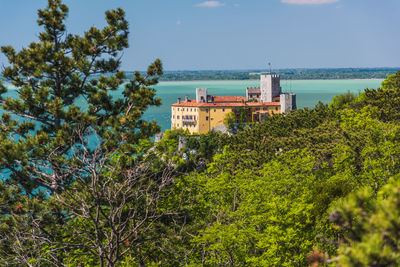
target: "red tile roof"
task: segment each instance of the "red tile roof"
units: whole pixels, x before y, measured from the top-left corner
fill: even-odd
[[[259,102],[247,102],[246,105],[249,106],[280,106],[280,102],[261,102],[263,103]]]
[[[242,96],[215,96],[214,98],[214,102],[238,102],[247,101],[247,98]]]
[[[172,104],[171,106],[178,107],[246,107],[244,106],[252,107],[273,106],[278,106],[281,104],[278,102],[245,102],[247,98],[239,96],[229,96],[225,97],[215,97],[214,99],[215,101],[215,98],[230,99],[241,99],[240,102],[220,102],[214,103],[216,102],[208,103],[197,103],[196,100],[182,101],[179,104],[177,103]],[[241,101],[242,100],[244,100],[244,103],[242,102]]]

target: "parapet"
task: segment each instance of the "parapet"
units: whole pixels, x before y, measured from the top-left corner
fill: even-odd
[[[262,75],[259,75],[264,78],[268,77],[275,78],[280,78],[280,75],[278,74],[266,74]]]
[[[261,91],[260,87],[247,87],[246,89],[247,93],[260,93]]]

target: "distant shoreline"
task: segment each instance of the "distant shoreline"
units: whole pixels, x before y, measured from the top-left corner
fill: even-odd
[[[280,75],[281,80],[342,80],[365,79],[385,79],[390,75],[396,73],[400,68],[345,68],[341,69],[281,69],[273,70],[271,73]],[[263,70],[245,70],[241,71],[165,71],[159,81],[208,81],[231,80],[241,80],[239,81],[248,80],[258,80],[260,75],[270,73]],[[131,78],[132,75],[127,75],[127,78]]]
[[[159,83],[179,82],[226,82],[231,81],[229,82],[235,81],[239,81],[243,82],[248,81],[254,81],[256,82],[260,80],[258,79],[246,79],[242,80],[234,79],[232,80],[160,80]],[[346,79],[344,78],[342,79],[289,79],[287,80],[283,79],[280,81],[329,81],[352,80],[383,80],[386,78],[350,78]]]
[[[199,82],[247,82],[245,81],[253,82],[257,82],[260,80],[256,79],[247,79],[241,80],[235,79],[231,80],[223,79],[225,80],[220,79],[222,80],[162,80],[157,84],[164,83],[168,83]],[[346,79],[345,78],[341,79],[289,79],[287,80],[283,79],[280,81],[338,81],[349,80],[347,81],[355,80],[353,81],[360,80],[364,80],[377,81],[386,79],[384,78],[364,78],[366,79],[360,78],[353,78],[355,79],[350,78]],[[6,83],[2,83],[8,88],[6,89],[14,90],[18,88],[16,87],[10,83],[4,82]],[[129,80],[124,81],[124,83],[130,82],[129,81]]]

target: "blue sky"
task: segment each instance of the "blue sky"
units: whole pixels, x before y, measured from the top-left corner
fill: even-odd
[[[124,51],[122,69],[127,70],[143,69],[156,58],[161,58],[166,70],[234,69],[253,69],[266,68],[266,61],[271,61],[274,68],[360,67],[400,67],[400,0],[224,0],[218,1],[186,0],[64,0],[70,9],[67,25],[70,33],[80,33],[92,26],[104,26],[104,10],[121,7],[125,10],[130,24],[130,47]],[[0,45],[12,45],[18,50],[37,39],[40,28],[36,25],[37,9],[46,7],[47,0],[0,0]],[[0,56],[0,65],[6,65],[4,56]]]

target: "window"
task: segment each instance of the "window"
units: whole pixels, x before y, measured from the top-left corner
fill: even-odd
[[[263,109],[264,111],[268,109],[266,108],[265,106]]]
[[[205,109],[206,112],[208,112],[208,109]]]
[[[223,107],[222,111],[225,112],[225,109]]]
[[[177,111],[179,111],[179,108],[177,108]]]
[[[180,119],[180,116],[178,114],[177,119]]]
[[[256,108],[257,111],[261,110],[259,109],[261,108]]]
[[[216,109],[214,109],[214,112],[216,112]]]
[[[177,127],[179,127],[179,124],[177,124]]]
[[[208,115],[207,117],[206,115],[206,121],[210,120],[209,119]]]
[[[190,110],[192,113],[192,108]]]
[[[175,119],[175,115],[173,115],[173,119]]]
[[[275,107],[276,112],[278,109],[278,107]]]

